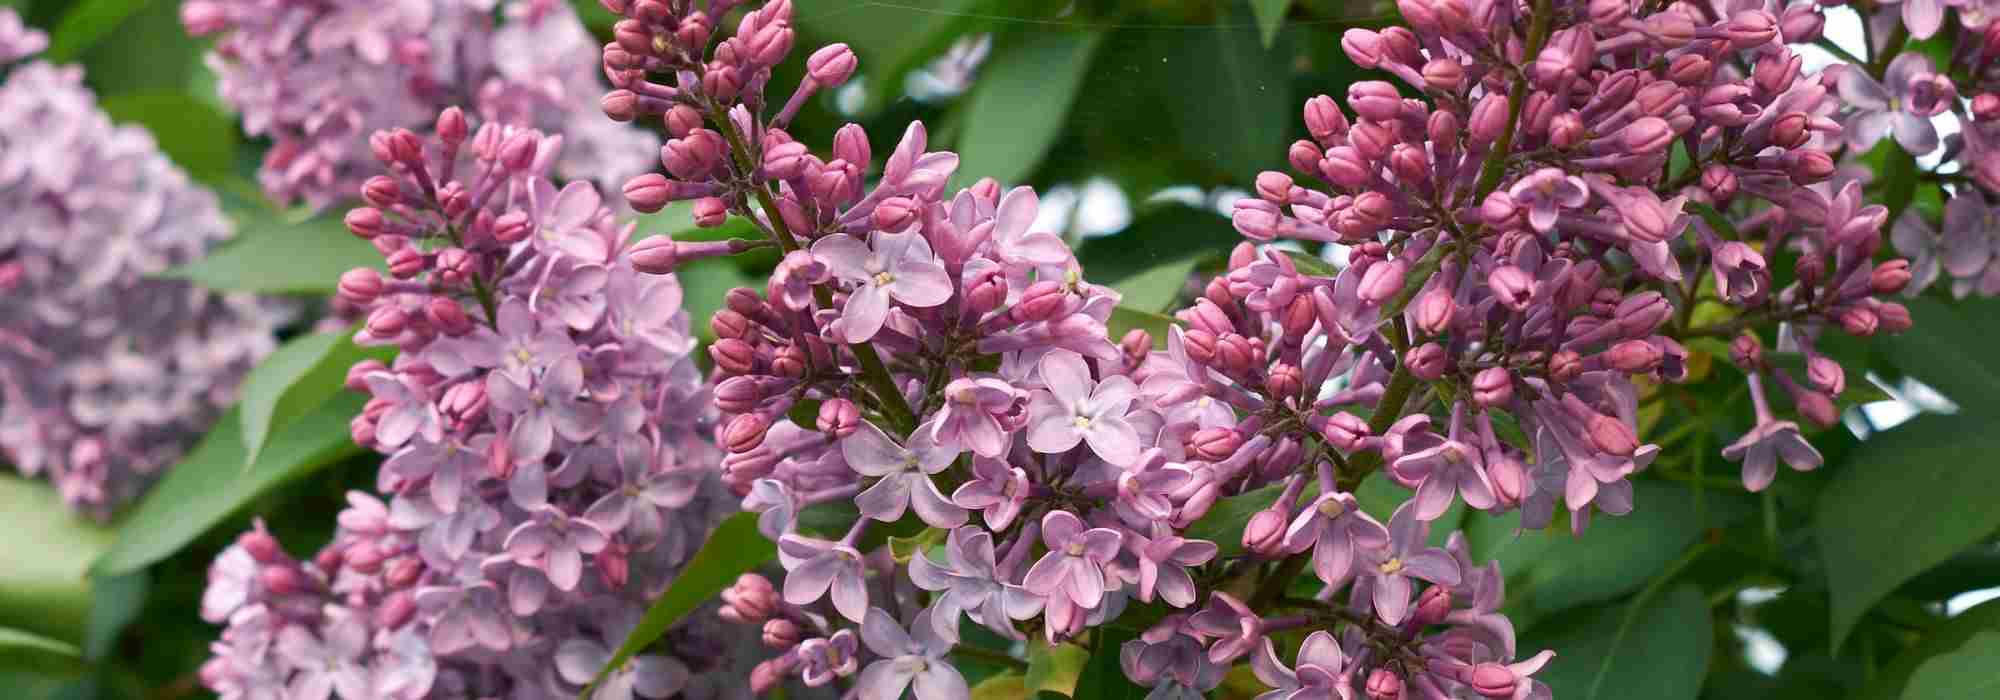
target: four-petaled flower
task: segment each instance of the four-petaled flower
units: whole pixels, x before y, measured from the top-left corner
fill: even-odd
[[[911,627],[912,633],[907,633],[889,613],[879,608],[871,608],[862,622],[861,635],[868,648],[882,658],[862,671],[855,688],[858,700],[899,700],[906,689],[911,689],[918,700],[967,700],[970,696],[969,689],[963,676],[950,662],[947,656],[955,644],[939,636],[927,617],[929,612],[919,612]]]
[[[1509,195],[1517,206],[1527,210],[1529,223],[1536,231],[1545,233],[1554,228],[1560,209],[1581,207],[1589,200],[1589,192],[1583,180],[1556,168],[1543,168],[1520,178],[1509,191]]]
[[[1029,446],[1038,452],[1050,454],[1068,451],[1081,442],[1087,442],[1093,452],[1110,464],[1123,467],[1137,458],[1141,445],[1138,431],[1126,417],[1138,389],[1125,375],[1115,375],[1101,382],[1094,380],[1082,356],[1066,350],[1057,350],[1044,355],[1039,364],[1042,379],[1047,388],[1036,392],[1029,405],[1030,422],[1027,439]]]
[[[1106,588],[1104,566],[1117,556],[1123,539],[1122,532],[1108,528],[1085,529],[1083,521],[1071,512],[1056,510],[1043,517],[1041,535],[1047,551],[1027,572],[1022,585],[1030,592],[1048,599],[1045,608],[1050,619],[1048,629],[1051,638],[1087,611],[1097,608],[1104,600]]]
[[[1389,535],[1383,526],[1361,510],[1351,494],[1334,493],[1319,496],[1310,506],[1295,517],[1287,529],[1283,543],[1285,551],[1297,553],[1313,549],[1312,564],[1315,573],[1326,585],[1337,585],[1349,576],[1357,549],[1378,549],[1386,545]]]
[[[1496,504],[1491,481],[1484,468],[1484,460],[1478,448],[1456,440],[1446,440],[1441,444],[1402,456],[1391,467],[1395,475],[1408,482],[1420,482],[1412,502],[1417,505],[1416,516],[1424,521],[1435,520],[1448,510],[1455,494],[1462,495],[1467,505],[1478,510],[1489,510]]]
[[[787,571],[784,583],[784,600],[794,605],[808,605],[831,593],[832,604],[841,615],[859,623],[867,613],[868,593],[864,576],[864,563],[861,553],[850,545],[793,534],[787,534],[780,538],[778,547],[781,563]]]
[[[1443,550],[1425,545],[1430,525],[1415,515],[1416,505],[1407,501],[1395,511],[1388,526],[1389,537],[1386,547],[1361,549],[1360,553],[1360,584],[1370,588],[1375,615],[1390,626],[1400,624],[1407,617],[1414,578],[1445,586],[1456,586],[1461,582],[1456,560]]]
[[[922,443],[914,444],[915,450],[898,445],[886,434],[870,422],[862,421],[854,432],[841,441],[842,453],[850,468],[861,475],[878,478],[875,484],[855,497],[854,501],[862,515],[889,523],[901,519],[907,509],[913,508],[924,522],[934,527],[951,528],[962,524],[967,516],[964,509],[948,500],[930,477],[950,466],[956,457],[956,451]]]
[[[1860,151],[1871,150],[1883,136],[1892,134],[1905,151],[1913,155],[1928,154],[1939,146],[1939,136],[1929,117],[1913,100],[1919,80],[1935,73],[1928,57],[1919,52],[1906,52],[1891,61],[1884,76],[1886,84],[1876,81],[1863,70],[1850,66],[1840,72],[1838,84],[1840,97],[1855,108],[1856,114],[1843,131],[1849,144]],[[1907,0],[1921,4],[1933,3],[1937,0]]]
[[[1279,656],[1272,641],[1264,638],[1261,652],[1251,658],[1252,670],[1258,679],[1274,689],[1256,696],[1255,700],[1350,700],[1352,691],[1342,679],[1346,658],[1339,644],[1329,632],[1320,630],[1309,634],[1299,648],[1296,668],[1287,667]]]
[[[1003,636],[1018,639],[1022,636],[1010,624],[1011,619],[1026,619],[1039,609],[1041,601],[1017,586],[1004,582],[996,572],[994,544],[991,533],[968,527],[953,530],[946,539],[946,563],[937,563],[924,553],[911,556],[909,570],[911,580],[920,588],[937,593],[929,610],[930,620],[942,638],[956,642],[959,638],[959,622],[961,614],[968,614],[976,621]]]
[[[917,232],[893,233],[884,231],[875,233],[870,244],[844,233],[827,236],[812,244],[812,253],[836,278],[855,285],[842,310],[841,327],[848,342],[859,343],[873,338],[887,319],[891,300],[916,308],[934,307],[947,301],[953,293],[950,277],[923,237]]]

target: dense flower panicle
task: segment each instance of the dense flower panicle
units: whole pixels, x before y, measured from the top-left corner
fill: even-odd
[[[286,316],[282,308],[248,294],[221,294],[153,275],[198,258],[234,233],[214,194],[196,185],[161,152],[145,129],[114,126],[83,83],[80,68],[35,62],[14,66],[0,86],[0,209],[9,221],[0,230],[0,369],[0,456],[28,475],[47,474],[68,504],[98,517],[107,517],[173,464],[232,401],[238,381],[274,344],[273,330]],[[46,45],[45,36],[24,28],[12,10],[0,10],[0,62],[26,56]]]
[[[804,81],[783,104],[763,97],[770,70],[792,48],[791,5],[781,0],[746,10],[727,39],[715,24],[733,5],[611,1],[605,5],[624,16],[603,58],[617,88],[602,103],[614,119],[661,114],[675,136],[660,153],[664,172],[639,176],[625,186],[627,201],[644,212],[689,199],[701,226],[743,216],[786,252],[763,290],[735,289],[711,323],[724,478],[778,546],[783,581],[747,574],[724,594],[723,619],[758,626],[772,655],[750,675],[758,693],[793,680],[811,689],[851,675],[859,697],[963,700],[969,692],[949,660],[969,621],[1007,638],[1066,641],[1127,615],[1175,611],[1121,651],[1126,675],[1163,696],[1203,692],[1280,631],[1310,627],[1341,630],[1338,669],[1315,652],[1291,676],[1347,695],[1373,674],[1455,694],[1507,684],[1525,697],[1547,691],[1526,677],[1540,662],[1513,664],[1512,626],[1497,614],[1499,577],[1422,544],[1428,527],[1411,504],[1385,525],[1358,511],[1340,458],[1284,431],[1327,422],[1311,416],[1318,386],[1352,377],[1351,397],[1375,397],[1394,364],[1376,308],[1401,288],[1401,274],[1354,275],[1338,293],[1375,302],[1320,308],[1287,257],[1245,248],[1234,257],[1247,307],[1199,306],[1168,332],[1163,352],[1145,330],[1109,337],[1118,292],[1089,282],[1063,238],[1034,228],[1037,194],[986,180],[949,193],[957,155],[929,150],[924,125],[912,124],[878,170],[865,133],[850,124],[821,155],[783,130],[804,99],[851,76],[855,59],[841,44],[814,51]],[[1213,581],[1259,570],[1225,565],[1220,545],[1189,533],[1221,498],[1270,486],[1289,505],[1315,484],[1328,494],[1284,537],[1290,510],[1254,520],[1242,537],[1260,557],[1321,547],[1327,575],[1314,602],[1278,604],[1283,584],[1245,601],[1213,588]],[[639,270],[664,273],[691,259],[734,252],[719,245],[651,239],[632,254]],[[1416,453],[1471,428],[1407,426],[1391,438],[1356,434],[1355,440]],[[1457,490],[1480,472],[1453,452],[1424,474]],[[903,557],[880,543],[922,527],[917,550]]]
[[[283,202],[303,201],[316,208],[348,200],[376,167],[366,146],[368,134],[380,129],[420,128],[446,105],[472,105],[480,117],[562,133],[568,143],[554,173],[566,179],[593,179],[608,187],[641,170],[659,142],[649,133],[604,121],[592,102],[598,83],[593,41],[567,2],[548,0],[488,0],[184,0],[180,17],[191,35],[219,37],[208,64],[217,72],[222,98],[242,114],[244,130],[274,140],[259,175],[267,194]]]
[[[228,625],[202,680],[225,697],[323,697],[327,682],[342,698],[576,697],[734,502],[718,480],[718,450],[707,442],[714,413],[688,409],[708,402],[675,278],[641,274],[634,267],[633,224],[620,224],[588,182],[553,186],[550,171],[563,159],[561,138],[490,122],[474,131],[455,107],[437,117],[434,140],[402,130],[377,132],[370,144],[389,172],[363,185],[369,206],[348,212],[347,224],[385,254],[389,276],[361,267],[342,276],[339,295],[366,317],[356,342],[398,346],[394,363],[364,362],[350,370],[348,386],[373,396],[351,427],[355,440],[386,455],[375,495],[352,493],[335,539],[308,561],[292,561],[261,531],[247,535],[214,564],[204,617]],[[745,693],[730,677],[730,644],[753,637],[692,624],[613,672],[596,692],[599,698],[736,697]]]

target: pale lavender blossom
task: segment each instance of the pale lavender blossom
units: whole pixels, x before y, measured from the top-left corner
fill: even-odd
[[[1094,453],[1111,464],[1122,466],[1135,461],[1141,447],[1138,431],[1126,417],[1138,392],[1131,380],[1121,375],[1108,377],[1102,382],[1094,380],[1082,356],[1070,351],[1054,351],[1043,356],[1038,366],[1046,389],[1035,392],[1028,408],[1031,423],[1027,437],[1029,446],[1041,453],[1059,453],[1073,448],[1080,442],[1087,442]]]
[[[954,642],[959,640],[959,622],[962,615],[969,615],[977,622],[1003,636],[1018,639],[1022,636],[1012,626],[1011,621],[1031,616],[1040,606],[1040,600],[1002,578],[996,570],[993,536],[989,533],[968,527],[951,530],[945,548],[946,562],[938,563],[922,552],[912,556],[909,569],[911,581],[919,588],[938,593],[929,609],[929,618],[941,638]]]
[[[1362,511],[1352,495],[1339,493],[1322,494],[1292,521],[1285,532],[1283,549],[1297,554],[1311,549],[1313,571],[1326,585],[1338,585],[1346,580],[1351,571],[1358,550],[1374,550],[1387,546],[1389,535],[1384,526]]]
[[[962,507],[982,512],[985,525],[994,530],[1004,530],[1023,509],[1029,490],[1029,481],[1025,471],[1002,460],[976,456],[972,461],[973,478],[954,491],[953,502]]]
[[[1257,696],[1256,700],[1352,700],[1353,694],[1342,676],[1346,669],[1346,657],[1340,645],[1328,631],[1320,630],[1307,635],[1297,654],[1296,668],[1286,666],[1270,639],[1264,639],[1260,652],[1251,657],[1251,667],[1257,678],[1273,689]]]
[[[965,510],[948,500],[931,477],[950,465],[957,456],[956,450],[918,443],[912,449],[898,445],[873,424],[863,422],[855,432],[841,441],[842,453],[850,467],[861,475],[878,479],[873,485],[855,497],[855,502],[864,516],[887,522],[900,520],[908,508],[913,508],[922,520],[933,527],[951,528],[965,522]]]
[[[802,663],[801,678],[808,687],[819,687],[831,682],[834,678],[849,676],[858,669],[860,643],[854,630],[843,629],[829,637],[804,640],[799,644],[798,653]]]
[[[868,593],[864,578],[864,562],[860,553],[848,544],[817,539],[795,534],[788,534],[779,539],[779,555],[787,573],[784,584],[784,599],[794,605],[810,605],[831,593],[831,601],[838,612],[852,621],[861,622],[868,610]]]
[[[1405,503],[1396,510],[1388,525],[1389,538],[1386,547],[1362,549],[1359,553],[1360,575],[1372,591],[1372,604],[1376,615],[1384,622],[1391,625],[1399,624],[1406,618],[1413,588],[1412,579],[1420,579],[1437,585],[1454,586],[1460,582],[1460,573],[1455,562],[1446,551],[1425,545],[1429,524],[1416,516],[1414,503]]]
[[[882,658],[864,669],[856,682],[855,691],[859,700],[898,700],[908,688],[917,700],[967,700],[971,695],[964,676],[950,663],[947,655],[955,644],[938,635],[924,612],[919,612],[911,627],[913,634],[906,632],[889,613],[879,608],[871,608],[862,622],[861,635],[868,648]]]
[[[1841,71],[1838,82],[1840,95],[1857,113],[1842,133],[1853,147],[1864,151],[1872,148],[1883,136],[1892,134],[1904,150],[1914,155],[1928,154],[1939,146],[1939,135],[1928,114],[1921,113],[1913,102],[1913,86],[1919,78],[1934,74],[1934,67],[1929,58],[1920,52],[1905,52],[1891,61],[1884,76],[1884,82],[1877,82],[1859,67]],[[1940,0],[1907,0],[1906,13],[1911,7],[1937,5]]]
[[[871,339],[887,320],[892,300],[916,308],[934,307],[949,299],[952,293],[950,278],[923,237],[915,232],[893,233],[884,231],[874,234],[869,244],[845,234],[836,234],[816,241],[812,247],[813,257],[824,264],[834,277],[857,284],[842,311],[842,324],[847,342],[863,342]]]

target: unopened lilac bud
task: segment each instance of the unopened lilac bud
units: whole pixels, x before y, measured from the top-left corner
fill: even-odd
[[[1837,165],[1828,153],[1814,149],[1802,149],[1789,152],[1783,158],[1792,181],[1799,185],[1807,185],[1828,180],[1837,169]]]
[[[1282,173],[1274,171],[1263,171],[1256,178],[1256,189],[1258,196],[1269,202],[1280,205],[1288,204],[1291,191],[1294,185],[1292,178]]]
[[[690,181],[699,181],[709,176],[721,163],[726,146],[721,134],[707,129],[695,129],[685,137],[670,140],[661,148],[661,162],[674,177]],[[773,158],[784,160],[792,169],[777,177],[794,177],[803,166],[800,156],[806,155],[804,145],[791,143],[766,151],[766,167],[770,169]]]
[[[402,589],[386,595],[374,610],[373,621],[380,628],[391,630],[399,629],[413,619],[418,610],[413,594]]]
[[[812,54],[807,61],[807,73],[815,82],[824,87],[832,87],[844,84],[857,68],[857,60],[852,50],[845,43],[837,43],[823,47]]]
[[[1344,136],[1350,127],[1350,123],[1335,101],[1328,95],[1319,95],[1305,102],[1304,117],[1308,131],[1316,141],[1324,144],[1333,142],[1336,138]]]
[[[402,309],[392,306],[385,306],[377,309],[369,314],[365,326],[370,335],[380,338],[392,338],[403,332],[407,326],[408,316]]]
[[[1616,369],[1628,373],[1636,373],[1649,372],[1658,367],[1663,357],[1661,350],[1646,340],[1628,340],[1616,344],[1606,352],[1607,362]]]
[[[504,244],[514,244],[526,239],[532,233],[532,224],[525,211],[511,211],[494,219],[492,226],[492,234],[494,239]]]
[[[1319,427],[1320,434],[1331,444],[1343,450],[1352,450],[1357,448],[1363,439],[1371,436],[1371,431],[1365,420],[1345,411],[1341,411],[1328,418]]]
[[[1573,110],[1569,110],[1557,114],[1550,123],[1549,134],[1550,144],[1560,149],[1568,149],[1577,147],[1587,139],[1589,132],[1579,113]]]
[[[206,0],[195,0],[183,4],[180,9],[179,18],[185,30],[192,36],[200,37],[222,31],[230,26],[229,13],[223,3]]]
[[[1518,312],[1526,309],[1531,302],[1534,285],[1534,278],[1521,268],[1512,265],[1498,265],[1489,272],[1487,281],[1495,297],[1501,304]]]
[[[1413,618],[1420,627],[1425,627],[1443,622],[1446,616],[1450,614],[1452,607],[1452,597],[1447,587],[1439,585],[1434,585],[1425,589],[1419,596],[1414,611]]]
[[[1011,314],[1014,320],[1019,323],[1028,323],[1050,319],[1067,305],[1068,299],[1061,283],[1053,280],[1043,280],[1032,285],[1024,292],[1021,300],[1012,307]]]
[[[1910,329],[1913,323],[1908,308],[1902,304],[1894,302],[1881,302],[1873,308],[1878,320],[1878,329],[1893,334],[1901,333]]]
[[[1737,176],[1729,167],[1721,164],[1711,164],[1704,167],[1700,177],[1700,185],[1716,202],[1725,202],[1731,199],[1737,191],[1739,184]]]
[[[677,244],[668,236],[653,236],[641,240],[629,251],[628,256],[636,270],[643,273],[660,275],[672,273],[678,265]]]
[[[349,270],[341,275],[338,282],[337,289],[341,297],[359,306],[369,305],[383,293],[385,286],[380,274],[374,268],[358,267]]]
[[[373,239],[385,232],[387,224],[380,210],[370,207],[364,207],[349,210],[344,217],[344,222],[349,231],[364,239]]]
[[[1287,153],[1288,162],[1295,171],[1310,174],[1322,172],[1319,163],[1322,156],[1321,150],[1310,141],[1304,140],[1297,140],[1289,147]]]
[[[801,635],[798,626],[789,619],[781,618],[773,618],[765,622],[762,632],[762,641],[769,648],[781,651],[790,649],[799,643]]]
[[[769,421],[760,414],[748,413],[739,415],[732,419],[724,429],[722,443],[731,453],[740,453],[747,452],[761,444],[769,427]]]
[[[385,558],[378,548],[373,545],[370,541],[362,540],[349,545],[344,552],[343,559],[346,566],[357,572],[365,574],[373,574],[379,572]]]
[[[2000,121],[2000,93],[1982,93],[1972,98],[1970,111],[1975,121],[1982,123]]]
[[[425,316],[432,326],[449,336],[461,336],[471,331],[474,323],[456,300],[441,296],[434,296],[425,304]]]
[[[1134,328],[1127,332],[1119,341],[1119,348],[1133,366],[1144,360],[1153,348],[1153,341],[1151,335],[1143,328]]]
[[[1217,338],[1214,363],[1220,369],[1231,372],[1248,373],[1258,366],[1261,354],[1249,338],[1234,332],[1219,334]]]
[[[1747,372],[1755,371],[1763,366],[1762,349],[1762,342],[1754,335],[1746,333],[1735,337],[1730,344],[1730,354],[1732,362],[1739,368]]]
[[[772,584],[760,574],[742,574],[730,588],[724,589],[721,595],[724,605],[721,612],[723,617],[733,622],[749,624],[760,624],[775,614],[778,608],[778,600]]]
[[[1812,3],[1794,3],[1785,7],[1779,17],[1779,31],[1784,42],[1789,44],[1810,43],[1821,37],[1825,22],[1824,17]]]
[[[1361,28],[1350,28],[1341,37],[1341,46],[1350,60],[1360,67],[1366,69],[1376,68],[1384,58],[1380,35],[1374,31]]]
[[[1593,412],[1586,419],[1587,434],[1593,446],[1602,451],[1619,457],[1630,457],[1638,447],[1637,437],[1632,428],[1616,418]]]
[[[1560,350],[1551,355],[1549,361],[1549,375],[1558,381],[1568,381],[1581,374],[1583,370],[1581,356],[1573,350]]]
[[[1628,153],[1637,154],[1647,154],[1661,152],[1671,143],[1675,136],[1674,132],[1666,120],[1656,117],[1643,117],[1633,122],[1620,132],[1623,145]]]
[[[1402,97],[1392,84],[1382,81],[1360,81],[1350,85],[1347,94],[1347,105],[1362,118],[1380,122],[1385,122],[1395,120],[1402,107]]]
[[[1338,186],[1350,188],[1360,187],[1368,182],[1374,172],[1370,159],[1366,157],[1354,146],[1345,145],[1329,148],[1317,165],[1319,172],[1331,182]]]
[[[730,374],[748,374],[755,369],[756,354],[752,345],[739,339],[729,338],[718,340],[710,345],[709,352],[717,367]]]
[[[1363,274],[1358,295],[1363,302],[1373,305],[1378,305],[1387,301],[1400,292],[1404,284],[1407,266],[1402,260],[1391,260],[1369,266]]]
[[[1806,367],[1808,380],[1816,388],[1831,395],[1838,395],[1844,391],[1844,370],[1838,362],[1823,355],[1814,355],[1809,358]]]
[[[1671,304],[1659,293],[1650,291],[1631,296],[1619,303],[1615,312],[1616,319],[1620,326],[1620,330],[1627,336],[1636,336],[1650,334],[1669,318],[1673,311]]]
[[[1484,662],[1475,665],[1465,672],[1465,682],[1483,697],[1499,700],[1514,697],[1519,680],[1511,669],[1498,663]]]
[[[789,657],[781,657],[762,661],[755,665],[749,675],[749,688],[754,695],[762,695],[769,692],[782,684],[790,674],[784,667],[780,665],[780,661]]]
[[[304,589],[305,581],[296,568],[283,565],[264,566],[259,572],[258,577],[259,582],[265,590],[273,594],[283,596],[297,593]]]
[[[1904,289],[1912,278],[1909,261],[1899,258],[1886,261],[1876,266],[1870,277],[1870,289],[1877,294],[1894,294]]]
[[[1285,511],[1275,507],[1255,513],[1245,525],[1241,540],[1244,549],[1260,557],[1273,558],[1283,554],[1282,546],[1288,521]]]
[[[243,534],[236,539],[236,544],[240,546],[256,561],[261,564],[270,564],[280,561],[285,555],[277,540],[266,531],[259,527]]]
[[[623,194],[628,204],[635,210],[646,213],[656,212],[663,208],[671,201],[672,188],[664,175],[656,173],[647,173],[630,179],[623,187]]]
[[[413,247],[407,247],[398,250],[388,256],[386,262],[391,275],[399,279],[410,279],[423,272],[426,266],[423,254],[418,251]]]
[[[355,444],[365,447],[374,447],[377,425],[376,419],[374,419],[364,414],[355,416],[350,422],[350,438]]]
[[[1833,425],[1838,419],[1838,409],[1829,395],[1816,391],[1800,390],[1794,392],[1794,405],[1799,414],[1817,426],[1826,427]]]
[[[1425,381],[1434,381],[1442,377],[1450,368],[1450,361],[1448,353],[1443,346],[1436,343],[1427,343],[1409,351],[1404,357],[1404,361],[1413,375]]]
[[[1210,462],[1225,460],[1234,454],[1243,441],[1242,436],[1233,429],[1217,427],[1198,430],[1185,439],[1185,447],[1188,452]]]
[[[389,208],[401,203],[401,194],[397,182],[392,178],[385,176],[376,176],[367,180],[362,187],[363,199],[373,206],[381,208]]]
[[[1455,92],[1463,85],[1465,77],[1464,66],[1455,58],[1437,58],[1426,63],[1420,72],[1428,87],[1447,92]]]
[[[777,376],[798,379],[805,377],[808,367],[808,358],[804,350],[793,344],[779,349],[771,361],[771,372]]]
[[[1472,144],[1484,145],[1494,143],[1507,128],[1509,117],[1509,108],[1508,97],[1494,93],[1487,95],[1474,105],[1468,126]]]
[[[1472,383],[1472,395],[1475,403],[1481,407],[1489,409],[1502,407],[1510,403],[1512,396],[1512,376],[1504,367],[1489,367],[1476,374]]]
[[[1406,143],[1397,145],[1391,149],[1389,160],[1391,169],[1402,183],[1421,183],[1429,180],[1431,175],[1430,154],[1425,147]],[[1370,192],[1363,195],[1381,195],[1376,192]],[[1388,200],[1384,196],[1383,200],[1386,205]]]
[[[695,200],[691,208],[691,218],[697,227],[706,228],[713,228],[721,225],[726,222],[729,214],[729,209],[726,201],[717,197],[704,197]]]
[[[1370,673],[1366,680],[1365,691],[1369,700],[1401,700],[1404,683],[1402,677],[1386,667],[1378,667]]]
[[[889,197],[878,204],[872,213],[873,220],[878,230],[895,232],[905,230],[915,222],[921,207],[916,201],[907,197]]]
[[[1528,479],[1525,466],[1517,459],[1511,456],[1503,456],[1498,459],[1490,460],[1487,465],[1489,476],[1493,484],[1494,494],[1502,508],[1509,508],[1519,505],[1527,495]]]
[[[663,119],[669,133],[676,138],[683,138],[703,126],[704,120],[699,111],[687,105],[676,105],[668,110]]]
[[[1879,319],[1873,311],[1865,307],[1859,306],[1852,306],[1838,312],[1837,319],[1846,333],[1858,337],[1865,337],[1873,335],[1878,327]]]
[[[1591,22],[1601,27],[1614,27],[1630,16],[1631,9],[1629,0],[1592,0],[1587,4],[1588,16]]]
[[[1353,148],[1363,156],[1371,161],[1379,161],[1387,156],[1390,148],[1400,141],[1395,133],[1379,123],[1364,121],[1353,126],[1349,133],[1349,141]]]
[[[514,172],[524,172],[533,165],[539,144],[539,139],[536,133],[523,130],[510,135],[501,146],[500,157],[501,165]]]
[[[822,402],[817,413],[816,426],[819,431],[839,438],[844,438],[853,433],[858,427],[860,420],[858,407],[851,400],[836,398]]]

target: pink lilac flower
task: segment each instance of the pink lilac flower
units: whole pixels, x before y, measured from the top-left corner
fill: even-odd
[[[167,158],[143,127],[114,125],[84,84],[81,68],[36,61],[9,67],[0,96],[0,207],[10,220],[0,234],[0,362],[0,458],[29,476],[46,476],[68,505],[101,520],[135,498],[182,456],[236,398],[237,383],[275,344],[274,329],[289,317],[285,305],[246,294],[213,292],[161,274],[198,259],[234,235],[215,195],[196,184]],[[48,42],[10,10],[0,10],[0,67],[40,51]]]
[[[1935,74],[1933,65],[1928,57],[1915,52],[1902,54],[1891,62],[1881,83],[1859,69],[1843,70],[1839,77],[1840,97],[1856,109],[1856,116],[1845,131],[1848,142],[1858,149],[1869,150],[1884,136],[1893,134],[1903,149],[1914,155],[1928,154],[1939,146],[1939,136],[1929,118],[1937,113],[1929,112],[1915,99],[1918,86]],[[1913,5],[1936,4],[1939,0],[1907,0]]]
[[[1116,465],[1128,464],[1137,458],[1139,443],[1137,430],[1126,418],[1138,389],[1127,377],[1113,376],[1101,382],[1093,380],[1081,357],[1074,352],[1056,351],[1043,356],[1038,366],[1047,388],[1034,394],[1028,408],[1031,422],[1027,443],[1038,452],[1057,453],[1066,451],[1085,441],[1101,459]]]
[[[843,327],[848,342],[862,342],[872,338],[887,320],[891,299],[916,308],[928,308],[942,303],[952,295],[950,279],[924,239],[914,234],[882,232],[876,236],[872,247],[844,234],[829,236],[813,244],[813,256],[836,277],[856,284],[843,310]]]
[[[928,613],[919,613],[911,625],[912,632],[905,632],[889,613],[879,608],[872,608],[861,626],[861,635],[868,648],[881,658],[862,671],[856,685],[857,697],[867,700],[894,700],[903,696],[907,688],[917,700],[967,700],[971,695],[964,676],[945,658],[952,644],[938,636],[926,617]]]
[[[396,360],[356,364],[347,385],[372,397],[350,426],[356,441],[387,456],[377,482],[382,497],[353,493],[332,540],[310,560],[292,560],[261,528],[246,535],[215,562],[202,615],[226,627],[201,675],[204,684],[227,697],[285,697],[330,686],[343,698],[574,697],[599,669],[737,499],[722,491],[712,413],[700,410],[709,393],[685,343],[687,318],[676,308],[630,308],[681,300],[675,278],[636,273],[630,232],[597,198],[546,181],[563,140],[489,122],[474,130],[459,110],[438,114],[435,139],[428,144],[407,130],[376,134],[389,175],[367,179],[369,207],[348,215],[350,226],[391,260],[414,261],[415,272],[388,281],[366,268],[344,275],[340,298],[367,319],[355,342],[397,347]],[[747,687],[702,680],[741,672],[729,647],[752,636],[687,625],[608,675],[599,697],[749,697]],[[297,653],[272,657],[256,651],[271,636],[292,640]],[[373,41],[364,25],[335,39],[358,47]],[[620,290],[580,304],[577,286]],[[540,227],[565,227],[547,246],[531,241]],[[597,250],[575,241],[604,241],[603,260],[582,261]],[[563,217],[531,216],[559,199]]]

